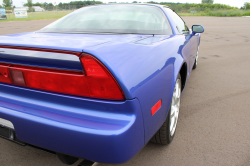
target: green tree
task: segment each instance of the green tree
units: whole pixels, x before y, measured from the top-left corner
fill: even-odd
[[[61,10],[63,7],[63,5],[61,1],[58,5],[58,6]]]
[[[208,3],[213,4],[214,2],[214,0],[202,0],[202,3]]]
[[[244,5],[244,7],[242,8],[246,9],[250,9],[250,3],[249,2],[245,2]]]
[[[49,7],[52,7],[55,6],[51,3],[48,4]]]
[[[27,0],[27,5],[30,9],[33,5],[32,2],[32,0]]]
[[[33,3],[32,6],[40,6],[41,8],[42,4],[43,3],[35,2],[37,3]]]
[[[146,2],[149,3],[153,4],[157,4],[159,3],[152,1],[148,1],[150,2]]]
[[[46,7],[48,4],[49,3],[46,2],[42,3],[42,7]]]
[[[11,7],[12,3],[12,0],[3,0],[3,7],[7,8],[5,7]]]

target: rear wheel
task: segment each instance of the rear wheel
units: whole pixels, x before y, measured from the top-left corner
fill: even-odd
[[[180,106],[181,88],[181,78],[180,74],[179,74],[175,84],[175,86],[173,94],[171,103],[166,120],[165,121],[161,127],[153,137],[151,140],[152,142],[162,144],[170,144],[174,137],[177,125],[178,118]]]

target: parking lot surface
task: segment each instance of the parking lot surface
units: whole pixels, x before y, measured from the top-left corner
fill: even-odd
[[[183,17],[189,27],[194,24],[199,24],[205,26],[205,32],[201,36],[201,42],[199,54],[198,66],[192,73],[187,85],[181,101],[181,107],[176,135],[171,145],[165,146],[149,143],[131,160],[121,165],[122,166],[141,165],[145,166],[160,165],[178,166],[201,165],[242,165],[246,166],[250,165],[250,30],[250,18],[244,17],[236,17],[232,18],[226,17]],[[0,166],[60,166],[64,165],[55,156],[27,146],[23,147],[8,141],[0,138]],[[3,35],[37,30],[54,21],[55,20],[42,20],[38,21],[6,22],[0,24],[0,35]],[[107,166],[108,164],[95,163],[95,166]],[[78,165],[80,161],[74,165]]]

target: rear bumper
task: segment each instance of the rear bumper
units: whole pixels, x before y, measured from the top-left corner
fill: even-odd
[[[38,91],[4,84],[0,84],[0,118],[8,120],[12,122],[14,126],[17,138],[22,141],[30,144],[54,151],[86,159],[97,162],[108,163],[120,163],[125,162],[134,156],[144,145],[144,131],[142,115],[140,105],[137,99],[122,101],[110,101],[81,98],[61,95]]]

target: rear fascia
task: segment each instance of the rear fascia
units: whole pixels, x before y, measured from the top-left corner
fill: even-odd
[[[0,83],[0,117],[13,123],[17,137],[21,141],[50,150],[98,162],[107,163],[120,163],[128,161],[131,158],[144,146],[144,133],[142,115],[140,105],[137,99],[122,101],[111,101],[83,98],[57,94],[35,90]]]

